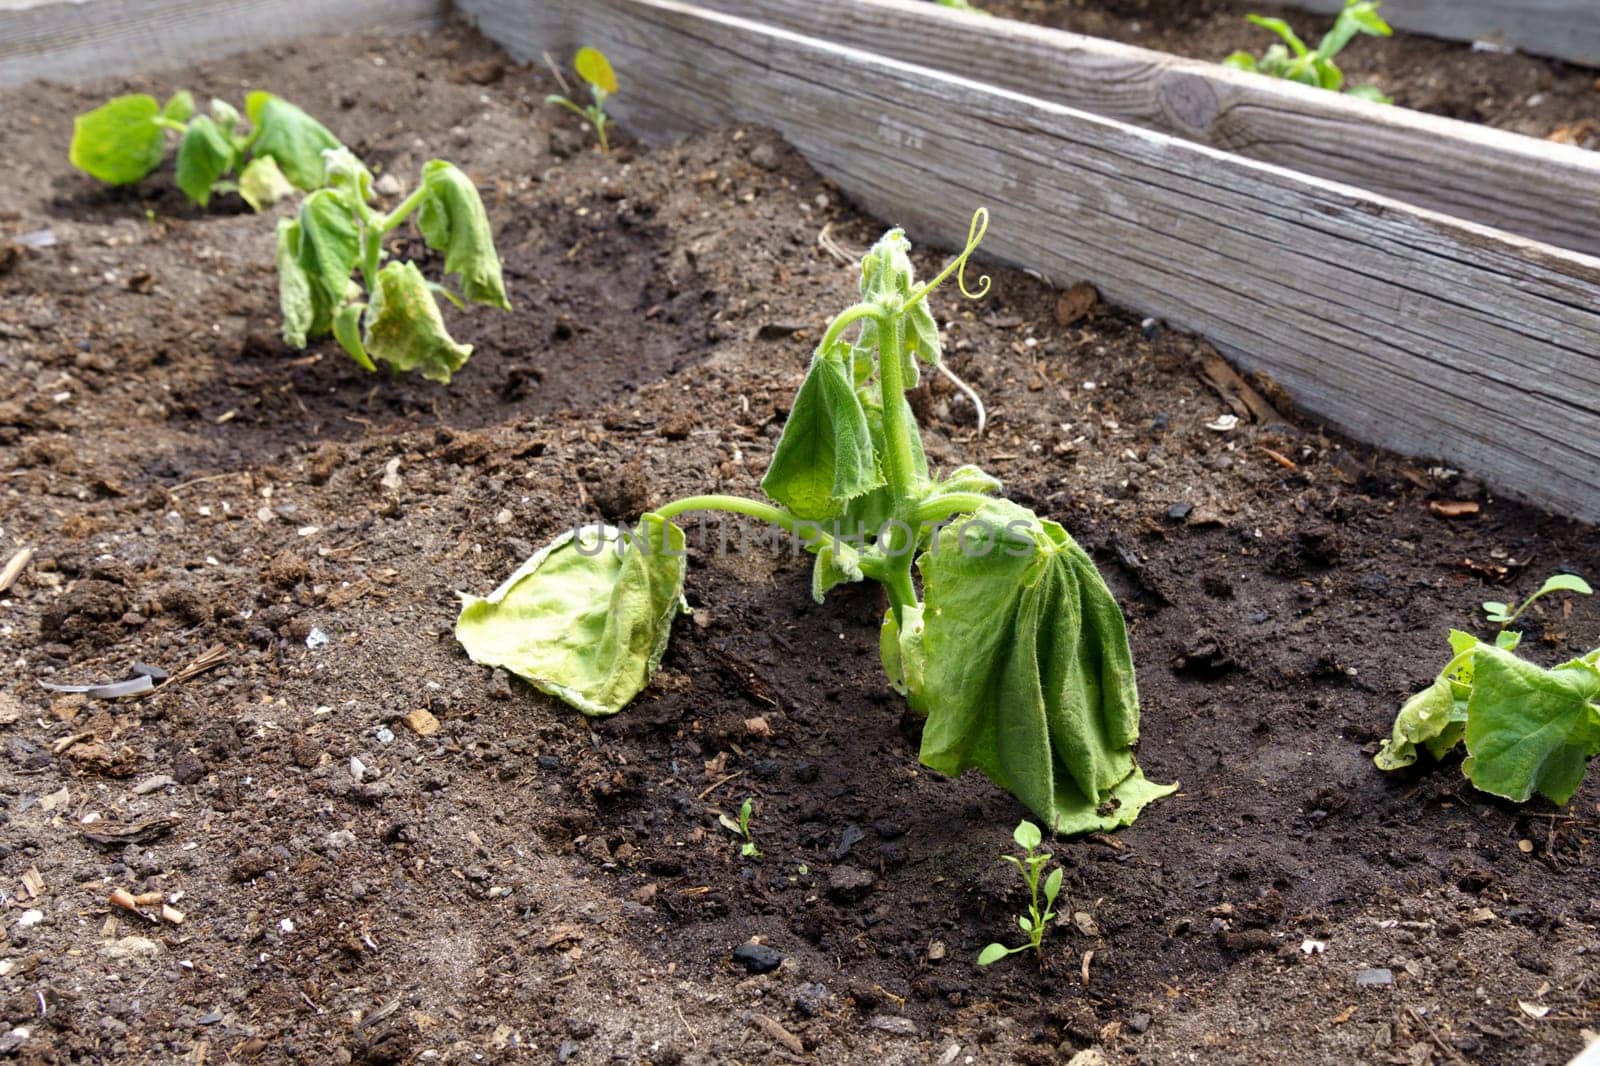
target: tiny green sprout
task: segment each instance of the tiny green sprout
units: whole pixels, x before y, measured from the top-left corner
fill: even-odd
[[[141,93],[122,95],[76,118],[68,156],[73,166],[110,185],[129,185],[142,179],[161,165],[166,153],[166,131],[178,134],[175,182],[189,199],[205,208],[214,194],[235,192],[257,212],[296,191],[318,189],[323,183],[322,151],[341,146],[337,138],[316,120],[292,104],[264,91],[247,94],[244,114],[223,100],[212,100],[208,113],[198,113],[191,93],[181,90],[161,106],[154,97]]]
[[[1377,14],[1382,0],[1347,0],[1332,29],[1323,38],[1315,50],[1310,49],[1283,19],[1252,14],[1246,16],[1248,21],[1277,34],[1283,42],[1272,44],[1259,59],[1246,51],[1234,52],[1222,62],[1225,67],[1266,75],[1337,92],[1344,88],[1344,74],[1333,60],[1357,34],[1386,37],[1392,36],[1392,28]],[[1394,101],[1375,86],[1365,85],[1346,90],[1349,95],[1374,102],[1388,104]]]
[[[750,826],[753,813],[753,798],[746,797],[739,810],[737,821],[726,814],[719,814],[719,823],[735,835],[743,839],[739,852],[744,858],[762,859],[762,854],[754,842]],[[804,873],[804,866],[800,869]]]
[[[467,301],[509,310],[489,222],[477,190],[469,178],[451,163],[436,159],[425,164],[418,187],[388,213],[370,207],[372,177],[365,165],[344,147],[325,150],[326,186],[303,199],[297,218],[278,221],[277,258],[283,339],[291,348],[304,348],[310,338],[331,334],[357,363],[371,372],[375,358],[399,371],[415,370],[430,380],[446,383],[471,355],[471,346],[456,343],[447,332],[436,297],[443,296],[459,308]],[[385,263],[384,239],[413,213],[427,247],[443,254],[443,272],[459,277],[459,293],[425,278],[414,261],[398,260]]]
[[[1042,886],[1043,906],[1040,900],[1041,889],[1040,878],[1044,868],[1051,861],[1052,853],[1038,851],[1042,841],[1042,832],[1036,824],[1023,819],[1014,831],[1013,839],[1026,852],[1022,858],[1006,854],[1001,858],[1017,867],[1028,886],[1030,894],[1029,914],[1016,916],[1017,925],[1029,938],[1027,943],[1012,948],[998,942],[989,944],[978,956],[978,966],[989,966],[1012,954],[1031,950],[1042,958],[1042,941],[1046,925],[1055,918],[1054,904],[1060,892],[1064,872],[1059,866],[1052,871]]]
[[[603,153],[610,152],[607,128],[610,120],[604,109],[606,101],[618,91],[617,77],[607,57],[600,50],[590,47],[582,47],[576,53],[573,65],[577,74],[589,87],[593,103],[587,106],[581,106],[562,94],[552,94],[546,97],[546,103],[567,108],[588,122],[596,131],[599,150]],[[564,90],[567,86],[556,70],[557,78]]]
[[[1541,598],[1556,592],[1567,592],[1579,595],[1593,595],[1593,588],[1583,579],[1575,575],[1559,574],[1547,579],[1539,590],[1530,596],[1512,611],[1505,602],[1493,601],[1484,602],[1482,606],[1488,621],[1500,624],[1502,631],[1519,617]]]

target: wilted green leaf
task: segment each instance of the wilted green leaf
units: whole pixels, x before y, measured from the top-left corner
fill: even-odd
[[[294,187],[282,173],[276,161],[267,155],[253,159],[245,165],[239,176],[239,191],[241,196],[255,211],[259,211],[294,193]]]
[[[344,303],[350,277],[360,256],[360,234],[347,206],[337,194],[329,190],[321,190],[308,195],[301,204],[296,242],[297,262],[307,277],[312,293],[314,317],[309,336],[323,335],[330,330],[334,311]]]
[[[154,97],[144,94],[131,94],[114,98],[102,106],[76,117],[68,158],[74,166],[100,180],[115,185],[129,184],[142,178],[159,166],[164,154],[163,131],[156,121],[161,107]]]
[[[1480,645],[1474,653],[1474,672],[1465,736],[1469,756],[1462,769],[1478,789],[1522,803],[1537,791],[1558,805],[1565,804],[1581,784],[1587,759],[1600,753],[1600,710],[1594,703],[1600,696],[1600,669],[1580,659],[1548,671],[1492,646]]]
[[[235,165],[235,151],[231,142],[210,118],[201,114],[190,121],[179,146],[176,167],[176,183],[189,199],[204,207],[208,205],[215,183]]]
[[[761,485],[766,494],[804,520],[823,521],[844,515],[848,502],[882,485],[866,415],[850,377],[842,346],[828,352],[817,353],[795,400]]]
[[[584,47],[578,50],[574,59],[574,69],[582,80],[606,95],[610,95],[618,92],[618,83],[613,69],[606,56],[596,48]]]
[[[632,540],[624,541],[619,529],[595,525],[561,536],[531,558],[487,598],[465,596],[455,634],[474,662],[505,668],[589,715],[610,715],[620,710],[648,683],[666,648],[674,615],[685,609],[682,597],[685,568],[683,531],[653,514],[644,515]]]
[[[339,148],[340,142],[329,130],[298,107],[269,93],[258,91],[247,94],[246,111],[255,131],[250,147],[253,157],[269,156],[276,160],[286,178],[298,188],[308,190],[320,188],[324,181],[323,149]]]
[[[1146,782],[1135,763],[1132,750],[1138,734],[1138,698],[1122,613],[1091,561],[1061,527],[1009,502],[990,502],[968,522],[944,528],[918,562],[925,590],[928,719],[923,732],[921,761],[951,777],[975,766],[1043,818],[1053,831],[1071,833],[1130,824],[1145,805],[1177,788]]]
[[[1423,745],[1437,758],[1452,748],[1462,739],[1467,712],[1465,695],[1457,696],[1458,683],[1442,675],[1428,687],[1408,700],[1397,716],[1390,739],[1385,741],[1374,760],[1379,768],[1388,771],[1411,765],[1416,761],[1418,746]]]
[[[818,549],[813,569],[812,595],[817,604],[824,602],[826,593],[839,584],[862,581],[864,577],[861,567],[861,558],[858,549],[842,540],[835,541]]]
[[[892,609],[886,611],[880,630],[880,660],[891,687],[906,698],[908,708],[918,715],[927,714],[926,683],[927,670],[924,613],[923,607],[903,607],[905,624],[903,633]]]
[[[277,241],[276,256],[280,305],[283,318],[282,334],[286,344],[295,349],[304,349],[308,336],[315,335],[316,317],[315,304],[310,282],[298,259],[300,224],[298,220],[280,219],[276,228]]]
[[[447,161],[432,160],[423,167],[423,187],[427,193],[418,215],[418,224],[429,247],[445,254],[444,270],[461,276],[461,289],[467,300],[510,310],[504,290],[500,262],[497,256],[488,219],[476,189],[464,173]]]
[[[353,302],[342,305],[335,313],[332,320],[332,331],[336,340],[358,365],[369,371],[375,371],[376,367],[366,352],[362,339],[361,320],[367,305]]]
[[[472,351],[471,345],[458,344],[448,334],[435,299],[419,269],[411,261],[395,261],[381,269],[364,318],[364,348],[369,357],[386,363],[401,371],[418,371],[428,379],[448,384],[452,374],[466,362]]]

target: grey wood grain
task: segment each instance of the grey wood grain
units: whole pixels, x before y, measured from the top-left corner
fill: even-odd
[[[1368,441],[1478,472],[1498,487],[1593,523],[1600,516],[1600,259],[1534,242],[1349,187],[1003,89],[666,0],[464,0],[485,31],[523,58],[593,43],[611,55],[623,83],[613,108],[625,127],[653,141],[738,121],[773,126],[864,207],[923,241],[959,244],[974,205],[988,205],[995,219],[984,251],[1006,262],[1042,271],[1060,284],[1087,277],[1113,300],[1204,334],[1244,366],[1270,371],[1303,408]]]
[[[1381,13],[1385,19],[1398,28],[1438,37],[1468,41],[1483,40],[1513,46],[1521,50],[1592,66],[1600,66],[1600,7],[1592,0],[1385,0]],[[1335,13],[1343,8],[1343,0],[1283,0],[1286,6],[1324,13]]]
[[[955,74],[1349,184],[1561,246],[1600,255],[1600,153],[1380,104],[1134,47],[1004,19],[977,16],[914,0],[698,0],[701,6]],[[1596,23],[1600,25],[1600,0],[1588,0]]]
[[[352,31],[409,31],[437,24],[448,9],[448,0],[93,0],[48,0],[42,2],[0,5],[0,87],[42,78],[69,81],[171,68],[308,35]]]

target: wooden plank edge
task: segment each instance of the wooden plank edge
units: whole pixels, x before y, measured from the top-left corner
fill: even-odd
[[[1383,105],[1142,48],[1001,18],[985,18],[915,0],[694,0],[698,6],[951,73],[1365,189],[1566,248],[1600,255],[1600,153],[1399,107]]]
[[[273,0],[269,3],[235,0],[60,0],[23,7],[0,7],[0,88],[42,79],[73,81],[169,69],[306,36],[347,32],[408,32],[437,26],[450,8],[449,0]]]
[[[771,125],[868,210],[946,243],[960,243],[971,203],[988,203],[997,219],[985,250],[1003,262],[1043,271],[1061,281],[1089,277],[1113,300],[1208,336],[1247,367],[1265,369],[1289,389],[1304,409],[1367,441],[1476,471],[1499,489],[1590,522],[1600,520],[1600,388],[1600,261],[1329,182],[965,79],[666,0],[465,0],[483,30],[521,58],[593,43],[613,54],[623,78],[618,117],[656,141],[735,121]],[[961,209],[948,203],[951,187],[960,188]]]

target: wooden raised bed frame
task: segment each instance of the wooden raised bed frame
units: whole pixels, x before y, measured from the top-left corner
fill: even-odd
[[[1500,488],[1592,523],[1600,514],[1600,278],[1595,221],[1600,220],[1600,160],[1592,154],[1115,45],[901,0],[707,0],[700,7],[663,0],[459,0],[485,32],[522,60],[596,44],[612,56],[624,83],[612,109],[623,124],[655,141],[734,121],[775,127],[841,188],[888,222],[906,225],[915,239],[959,243],[972,206],[987,204],[995,217],[985,252],[1063,283],[1088,278],[1111,299],[1208,336],[1236,362],[1271,373],[1303,407],[1364,440],[1475,471]],[[141,9],[126,0],[14,7],[0,9],[0,84],[178,63],[260,43],[241,2],[168,0]],[[308,33],[355,28],[408,28],[439,16],[431,0],[273,4],[276,25]],[[122,39],[162,39],[162,47],[105,47]]]

